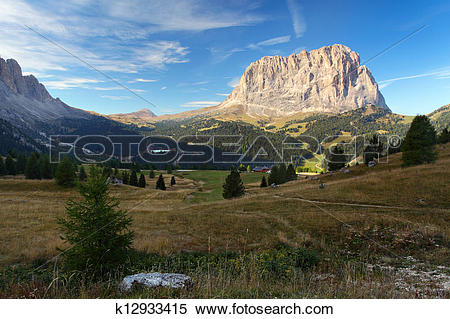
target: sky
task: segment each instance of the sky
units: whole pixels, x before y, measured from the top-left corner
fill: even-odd
[[[146,107],[158,115],[186,111],[201,107],[219,104],[230,93],[249,64],[267,55],[287,55],[338,43],[344,44],[360,54],[362,64],[367,65],[378,83],[388,105],[393,112],[411,115],[428,113],[439,107],[450,103],[450,1],[379,1],[227,0],[130,0],[124,1],[102,0],[0,0],[0,57],[17,59],[25,74],[34,74],[47,88],[54,97],[58,97],[71,106],[106,114],[132,112]]]

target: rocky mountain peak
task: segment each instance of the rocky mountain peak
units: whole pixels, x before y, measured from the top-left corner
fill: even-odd
[[[37,100],[41,102],[45,102],[50,101],[53,99],[50,95],[46,89],[33,75],[23,76],[22,70],[19,64],[16,60],[12,59],[5,60],[0,57],[0,80],[15,94],[23,95],[28,98]]]
[[[388,109],[376,82],[367,67],[360,64],[360,58],[358,54],[342,44],[336,44],[309,51],[303,50],[299,53],[285,57],[277,56],[266,56],[248,66],[239,83],[219,108],[224,109],[238,105],[244,105],[247,114],[255,116],[276,116],[281,117],[300,112],[327,112],[338,113],[358,108],[368,104],[374,104],[380,107]]]

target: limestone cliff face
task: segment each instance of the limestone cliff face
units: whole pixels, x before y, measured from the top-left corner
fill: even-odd
[[[0,118],[8,121],[15,125],[22,127],[33,127],[36,121],[45,122],[50,122],[59,118],[77,118],[90,119],[92,115],[82,110],[73,108],[64,103],[59,99],[51,96],[43,84],[40,83],[33,75],[23,76],[21,68],[17,61],[11,59],[5,60],[0,57]]]
[[[253,116],[274,116],[281,117],[300,112],[329,112],[338,113],[358,108],[368,104],[374,104],[383,108],[388,108],[375,80],[366,66],[360,64],[359,55],[344,45],[336,44],[308,52],[304,50],[297,54],[293,54],[287,57],[273,56],[267,56],[253,63],[248,67],[230,96],[218,108],[222,110],[238,105],[243,105],[247,114]]]
[[[47,102],[52,100],[52,98],[44,86],[32,75],[27,76],[23,76],[21,68],[17,61],[10,59],[5,61],[0,57],[0,78],[6,85],[14,94],[19,94],[27,97],[33,99],[37,100],[41,102]]]

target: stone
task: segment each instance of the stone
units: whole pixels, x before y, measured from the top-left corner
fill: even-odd
[[[367,166],[368,164],[368,167],[372,167],[376,165],[377,163],[375,161],[372,161],[368,162]]]
[[[349,169],[345,169],[344,172],[344,174],[346,174],[350,173],[350,170]]]
[[[327,185],[323,183],[322,182],[319,186],[319,189],[324,189]]]
[[[389,110],[375,80],[367,67],[360,64],[360,58],[358,54],[340,43],[309,51],[304,50],[297,54],[293,54],[287,57],[275,56],[266,56],[257,61],[250,64],[242,76],[239,83],[225,101],[218,106],[218,110],[224,110],[241,106],[245,114],[253,116],[283,117],[300,112],[324,112],[341,113],[369,105],[375,105]]]
[[[318,180],[318,177],[317,176],[313,176],[312,175],[311,180]]]
[[[175,289],[186,288],[192,283],[192,279],[188,276],[183,274],[167,273],[162,273],[157,272],[153,273],[141,273],[133,275],[127,276],[123,279],[119,287],[121,292],[126,292],[131,290],[134,284],[142,285],[148,288],[167,287],[173,288]]]

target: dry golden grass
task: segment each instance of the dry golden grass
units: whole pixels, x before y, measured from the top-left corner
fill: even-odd
[[[309,178],[287,183],[278,188],[261,189],[255,184],[247,185],[247,193],[243,198],[192,204],[188,199],[191,193],[200,191],[201,182],[177,176],[177,184],[165,191],[154,190],[155,178],[150,180],[147,175],[147,188],[143,189],[127,186],[111,187],[111,194],[120,200],[122,208],[128,210],[133,219],[133,228],[136,234],[134,245],[136,250],[149,253],[171,254],[183,251],[208,251],[212,252],[233,251],[241,253],[274,247],[281,242],[293,246],[310,246],[326,255],[350,258],[356,255],[369,261],[379,258],[393,262],[409,255],[426,264],[449,267],[450,205],[449,179],[450,146],[439,146],[439,158],[436,163],[401,169],[400,154],[390,156],[388,164],[380,164],[370,169],[362,165],[353,167],[349,174],[320,175],[320,182],[328,184],[325,189],[318,189],[319,182]],[[30,262],[39,257],[48,258],[57,254],[56,247],[64,247],[59,238],[57,218],[64,214],[64,203],[70,198],[78,198],[75,188],[68,190],[56,186],[53,181],[34,181],[7,178],[0,180],[0,264]],[[374,296],[398,297],[388,278],[375,279],[369,275],[359,276],[348,274],[348,278],[326,280],[322,283],[334,288],[317,287],[313,290],[321,296],[333,297],[333,289],[350,289],[337,294],[341,296],[367,297]],[[210,279],[224,290],[205,291],[205,286],[198,287],[194,296],[223,295],[252,296],[235,292],[253,285],[246,280],[231,282],[231,277],[225,275]],[[317,283],[303,277],[295,284],[287,284],[279,290],[279,295],[292,296],[291,291]],[[375,280],[385,282],[384,290],[377,292]],[[323,264],[320,272],[331,273],[331,264]],[[166,185],[170,185],[171,175],[164,174]],[[355,267],[345,262],[339,272],[345,272],[345,267]],[[255,279],[259,288],[265,286],[264,281]],[[363,292],[368,287],[374,288],[372,295]]]

